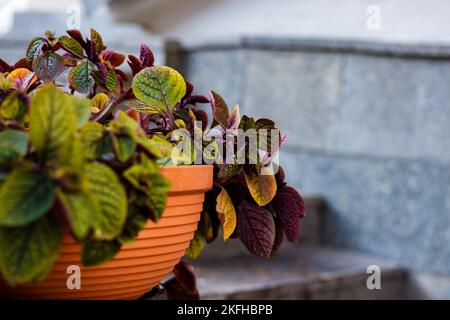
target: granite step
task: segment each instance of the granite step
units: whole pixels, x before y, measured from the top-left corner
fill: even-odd
[[[401,266],[378,257],[374,257],[351,251],[331,247],[287,245],[282,248],[275,260],[266,260],[249,255],[239,241],[230,240],[234,243],[228,243],[225,247],[222,242],[210,245],[200,259],[192,262],[197,279],[201,299],[375,299],[400,299],[411,298],[411,294],[406,295],[408,276],[407,270]],[[367,273],[367,268],[374,265],[380,268],[380,279],[381,289],[368,290],[367,279],[372,273]]]

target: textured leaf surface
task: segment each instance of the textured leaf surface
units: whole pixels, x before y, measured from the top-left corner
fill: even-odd
[[[147,45],[143,44],[141,44],[140,49],[140,61],[143,67],[152,67],[154,63],[154,56],[152,51]]]
[[[109,50],[104,50],[101,54],[101,55],[105,61],[106,60],[110,62],[112,66],[117,67],[121,65],[125,60],[125,55],[124,55],[120,53]]]
[[[291,187],[285,186],[278,192],[273,201],[272,205],[275,210],[281,221],[282,226],[284,227],[287,239],[291,242],[296,242],[298,238],[299,234],[299,220],[304,217],[306,212],[303,198],[301,196],[295,189]]]
[[[145,114],[161,114],[161,109],[157,107],[151,106],[147,104],[136,99],[134,100],[130,100],[125,102],[125,105],[130,108]]]
[[[174,146],[169,142],[165,139],[154,134],[150,139],[144,136],[139,136],[137,141],[139,145],[143,147],[146,151],[158,159],[171,156],[172,150]]]
[[[194,237],[191,241],[189,246],[184,255],[190,258],[195,259],[200,255],[204,248],[204,239],[199,230],[196,230]]]
[[[120,135],[118,136],[114,136],[112,140],[113,142],[114,151],[119,161],[124,162],[128,161],[135,151],[137,146],[135,140],[131,137],[127,135]]]
[[[23,226],[42,217],[51,207],[54,201],[54,196],[53,183],[46,175],[24,169],[15,169],[7,178],[0,190],[0,226]]]
[[[28,47],[26,52],[26,56],[29,63],[32,63],[34,59],[38,56],[42,47],[45,42],[45,39],[41,37],[36,37],[34,38],[33,38]]]
[[[120,91],[120,84],[119,79],[117,75],[114,70],[109,70],[106,75],[105,83],[108,90],[110,92],[114,94],[118,94]]]
[[[223,187],[217,199],[216,210],[218,214],[219,218],[221,222],[223,233],[223,239],[226,240],[232,235],[236,227],[236,212],[232,201],[229,195]]]
[[[59,256],[61,241],[61,236],[60,225],[49,214],[48,216],[24,227],[12,228],[0,227],[0,267],[3,278],[11,285],[14,286],[34,281],[38,281],[44,279],[51,270],[53,264]]]
[[[91,29],[91,41],[92,41],[98,55],[99,54],[102,52],[102,51],[104,47],[103,40],[101,36],[95,29]]]
[[[94,83],[94,78],[92,77],[93,65],[90,61],[85,60],[71,70],[69,74],[69,79],[70,83],[74,89],[81,93],[86,93],[93,87]]]
[[[108,105],[110,100],[108,96],[104,93],[98,93],[91,99],[90,104],[91,112],[96,113],[97,113],[107,106]]]
[[[98,123],[94,122],[89,122],[84,126],[83,126],[80,132],[80,139],[85,149],[86,157],[89,159],[95,159],[100,158],[104,154],[110,151],[112,142],[109,133],[108,135],[104,126]]]
[[[58,41],[59,45],[65,50],[70,53],[79,58],[83,58],[84,56],[83,48],[81,46],[76,40],[71,38],[67,36],[63,36],[58,39]]]
[[[151,210],[153,214],[152,219],[154,221],[158,221],[162,215],[166,206],[167,200],[167,194],[170,188],[170,184],[168,180],[164,176],[160,175],[153,175],[152,178],[152,185],[148,192],[147,207]]]
[[[156,163],[151,161],[152,165],[148,164],[139,165],[137,164],[129,168],[123,173],[123,177],[135,188],[145,193],[146,197],[145,204],[152,214],[150,218],[156,222],[161,216],[165,208],[167,199],[167,194],[170,188],[170,183],[165,177],[158,173]]]
[[[238,233],[240,239],[251,253],[263,257],[270,258],[275,238],[275,225],[274,220],[271,214],[267,209],[252,205],[246,202],[242,207],[239,214]]]
[[[93,163],[86,166],[85,172],[89,182],[91,194],[100,207],[99,213],[93,216],[93,225],[96,239],[111,240],[117,237],[120,233],[125,222],[127,211],[127,201],[125,191],[117,176],[114,171],[104,164],[97,163]]]
[[[175,104],[185,95],[186,89],[186,84],[182,76],[175,70],[169,67],[163,66],[156,66],[152,67],[148,67],[140,71],[133,79],[132,87],[134,95],[140,100],[152,106],[162,109],[172,109]]]
[[[121,245],[118,241],[105,241],[91,240],[84,243],[82,249],[82,261],[83,265],[88,266],[93,266],[98,265],[107,261],[111,259],[120,251]]]
[[[33,64],[33,70],[40,79],[46,81],[52,81],[56,79],[64,70],[64,64],[61,57],[57,54],[53,52],[49,51],[34,59]]]
[[[128,209],[128,215],[122,232],[119,238],[120,243],[124,244],[132,242],[136,238],[139,233],[146,225],[149,217],[145,214],[145,210],[136,206],[132,205]]]
[[[45,152],[52,153],[72,138],[77,126],[77,117],[71,99],[60,90],[53,86],[46,86],[38,91],[30,106],[29,126],[30,132],[30,141],[38,152]]]
[[[234,164],[223,164],[220,169],[218,174],[218,178],[226,180],[237,175],[241,172],[242,168],[242,165]]]
[[[65,213],[71,229],[77,239],[82,239],[86,237],[92,225],[92,217],[99,215],[99,211],[100,209],[93,199],[91,195],[81,192],[65,192],[59,188],[56,193]]]
[[[268,204],[273,199],[275,195],[277,190],[277,186],[275,176],[271,174],[263,175],[256,173],[253,169],[244,170],[247,186],[253,198],[259,206],[264,206]]]
[[[227,128],[229,127],[228,119],[229,117],[228,107],[226,103],[222,97],[217,93],[211,90],[210,94],[210,98],[212,109],[213,116],[216,121],[224,127]]]

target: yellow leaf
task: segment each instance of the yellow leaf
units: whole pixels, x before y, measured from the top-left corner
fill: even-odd
[[[93,113],[97,113],[105,107],[107,106],[110,100],[108,96],[104,93],[98,93],[92,98],[90,102],[91,112]],[[94,111],[99,110],[96,112]]]
[[[271,202],[275,195],[277,190],[276,180],[274,175],[268,170],[264,170],[264,168],[262,173],[257,173],[250,169],[245,171],[245,177],[249,191],[253,198],[259,206],[264,206]]]
[[[231,199],[229,195],[223,187],[217,199],[216,210],[219,216],[222,226],[223,235],[223,239],[226,240],[231,236],[234,231],[236,227],[236,213]]]

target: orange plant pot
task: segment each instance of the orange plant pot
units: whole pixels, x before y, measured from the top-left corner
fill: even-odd
[[[212,187],[213,177],[213,167],[205,165],[162,167],[162,174],[171,181],[171,188],[168,197],[167,206],[160,220],[156,223],[150,221],[133,243],[123,246],[119,254],[113,259],[101,265],[92,267],[84,267],[81,263],[81,245],[76,243],[69,233],[64,234],[60,256],[54,265],[51,273],[43,282],[12,288],[0,281],[0,297],[22,299],[137,299],[159,283],[173,268],[179,261],[188,247],[196,230],[203,204],[205,192]],[[67,271],[70,265],[79,266],[81,271],[81,289],[68,289],[67,282],[70,275]]]

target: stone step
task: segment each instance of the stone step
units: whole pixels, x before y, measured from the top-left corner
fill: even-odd
[[[411,295],[406,296],[408,273],[403,267],[380,258],[369,256],[354,252],[330,247],[318,246],[285,245],[280,251],[276,259],[267,260],[249,255],[238,240],[229,240],[225,246],[223,242],[219,242],[209,245],[200,259],[192,262],[197,279],[200,294],[202,299],[398,299],[411,298]],[[367,279],[371,274],[367,274],[367,268],[372,265],[377,265],[381,271],[381,289],[368,290]]]

